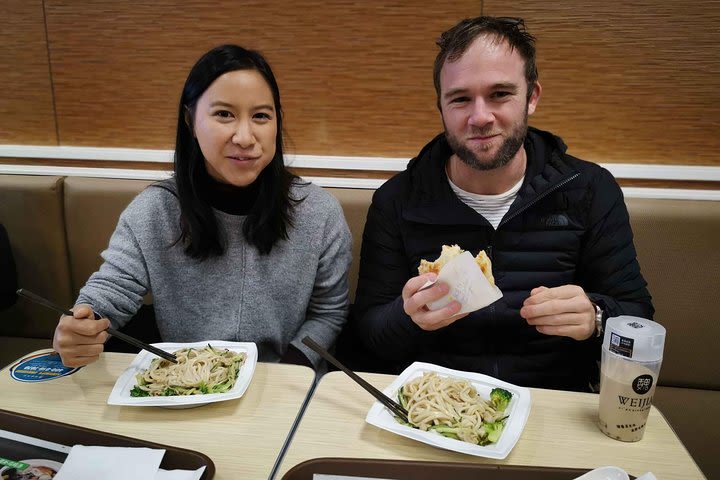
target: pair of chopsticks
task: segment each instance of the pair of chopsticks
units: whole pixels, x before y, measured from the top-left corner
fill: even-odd
[[[334,365],[348,375],[352,379],[372,395],[387,408],[405,422],[408,423],[408,411],[399,404],[384,394],[341,363],[326,350],[309,337],[307,336],[302,339],[302,343],[306,345],[319,354],[326,360]]]
[[[146,350],[162,358],[177,364],[177,359],[175,355],[143,342],[133,337],[123,333],[111,327],[106,330],[110,334],[125,342],[141,349]],[[46,307],[68,316],[73,316],[73,312],[63,308],[44,298],[36,294],[25,289],[19,289],[16,293],[21,296]]]

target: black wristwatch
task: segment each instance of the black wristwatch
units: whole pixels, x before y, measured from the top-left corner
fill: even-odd
[[[603,311],[595,302],[591,302],[595,310],[595,336],[600,338],[603,334],[604,329],[603,326]]]

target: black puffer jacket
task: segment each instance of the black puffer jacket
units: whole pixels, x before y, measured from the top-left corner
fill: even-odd
[[[517,197],[497,229],[458,199],[449,186],[444,166],[452,152],[442,134],[433,140],[409,164],[407,170],[395,176],[375,192],[368,215],[363,240],[359,284],[350,329],[371,353],[380,357],[389,372],[397,372],[413,361],[425,361],[461,370],[481,372],[519,385],[585,391],[596,375],[601,342],[596,337],[583,341],[540,334],[518,314],[531,289],[540,286],[553,287],[569,284],[580,285],[608,316],[627,314],[651,318],[654,312],[636,257],[628,214],[621,191],[611,174],[600,166],[566,155],[564,142],[551,134],[530,128],[525,144],[528,155],[527,174]],[[424,332],[404,313],[400,295],[405,282],[416,274],[421,259],[436,259],[443,244],[457,244],[474,255],[483,248],[491,257],[496,284],[505,294],[500,300],[438,331]]]

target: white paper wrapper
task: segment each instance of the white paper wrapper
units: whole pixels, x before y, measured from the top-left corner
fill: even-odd
[[[428,310],[436,310],[442,308],[454,300],[458,301],[462,306],[458,314],[468,313],[483,308],[500,299],[503,295],[499,288],[491,284],[475,261],[471,253],[466,251],[455,257],[442,267],[436,281],[442,281],[450,287],[449,293],[441,299],[427,304]],[[423,288],[430,286],[436,282],[428,282]]]
[[[58,480],[90,480],[99,479],[116,480],[139,479],[153,479],[158,470],[165,452],[163,449],[111,447],[75,445],[71,450],[61,469],[54,478]]]
[[[162,470],[159,466],[166,451],[162,449],[152,449],[148,448],[91,446],[74,445],[60,470],[54,478],[58,480],[95,480],[99,479],[108,480],[144,479],[165,480],[199,480],[207,467],[203,466],[194,471],[186,470]]]

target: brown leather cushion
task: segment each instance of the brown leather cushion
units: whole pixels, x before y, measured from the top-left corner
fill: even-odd
[[[658,387],[653,398],[654,405],[662,412],[700,468],[705,474],[708,479],[720,478],[720,457],[718,453],[718,446],[720,442],[720,391],[704,390],[686,388]]]
[[[344,211],[345,217],[350,229],[353,241],[352,250],[352,262],[349,274],[350,292],[350,296],[351,302],[354,301],[359,269],[360,250],[363,232],[368,210],[374,190],[339,188],[325,188],[339,200]]]
[[[97,270],[103,261],[99,254],[107,248],[110,237],[114,231],[120,214],[136,195],[153,182],[142,180],[128,180],[75,177],[66,177],[65,182],[65,201],[66,223],[72,281],[73,301],[91,274]]]
[[[0,221],[6,227],[18,274],[18,285],[45,297],[62,306],[72,306],[72,300],[69,282],[69,270],[62,201],[63,186],[62,177],[45,176],[0,175]],[[0,335],[14,337],[51,338],[60,315],[52,311],[21,298],[10,308],[0,312]],[[10,348],[3,343],[1,351]]]
[[[665,326],[667,334],[663,363],[659,379],[661,385],[720,389],[720,369],[711,359],[715,357],[716,339],[720,338],[720,326],[715,299],[718,294],[720,263],[720,202],[647,199],[627,198],[639,261],[656,309],[655,320]]]

